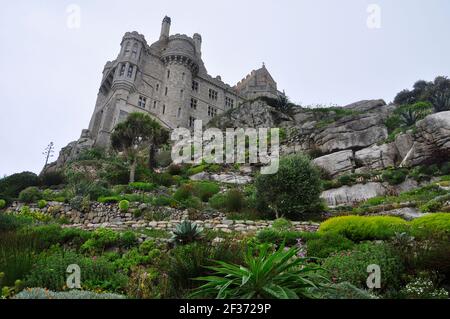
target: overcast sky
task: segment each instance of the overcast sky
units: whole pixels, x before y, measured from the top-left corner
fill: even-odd
[[[418,79],[432,80],[437,75],[450,75],[450,1],[446,0],[313,0],[273,0],[183,1],[179,0],[163,1],[142,0],[30,1],[15,0],[2,3],[0,14],[0,147],[0,176],[28,170],[39,173],[44,163],[42,151],[50,141],[54,142],[57,150],[78,138],[83,128],[87,128],[95,103],[104,64],[118,55],[121,38],[125,32],[134,30],[145,35],[148,43],[158,40],[162,18],[167,15],[172,18],[171,33],[201,34],[203,38],[203,58],[211,76],[221,75],[225,82],[234,85],[249,72],[265,63],[278,85],[293,101],[304,104],[345,105],[359,100],[383,98],[386,102],[392,101],[397,92],[412,85]],[[79,29],[68,9],[74,3],[81,11]],[[376,4],[380,10],[379,19],[371,4]]]

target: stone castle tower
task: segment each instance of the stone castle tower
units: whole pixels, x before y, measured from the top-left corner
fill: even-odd
[[[93,141],[95,147],[108,147],[111,133],[116,125],[125,119],[132,112],[145,112],[169,129],[180,127],[192,128],[194,120],[198,119],[206,123],[215,116],[237,106],[247,99],[263,96],[276,98],[283,93],[277,91],[277,85],[265,66],[253,71],[234,87],[222,82],[220,76],[214,77],[209,75],[202,60],[202,37],[197,33],[191,37],[179,34],[170,35],[171,18],[165,17],[162,23],[160,39],[149,46],[143,35],[136,32],[126,33],[122,40],[120,52],[116,60],[106,63],[94,111],[87,131],[82,134]]]

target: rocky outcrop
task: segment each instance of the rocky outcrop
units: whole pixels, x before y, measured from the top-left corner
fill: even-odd
[[[312,139],[317,148],[323,152],[326,153],[350,149],[360,149],[370,146],[387,138],[388,134],[387,129],[384,125],[384,116],[374,113],[370,113],[368,114],[352,115],[343,118],[330,125],[323,130],[312,136]]]
[[[88,130],[83,130],[80,139],[76,141],[69,143],[66,147],[62,148],[59,154],[57,161],[52,163],[48,165],[44,168],[43,173],[48,172],[52,172],[57,171],[64,167],[65,164],[77,158],[79,154],[85,150],[93,148],[94,142],[90,137]]]
[[[252,182],[252,177],[245,175],[235,174],[229,173],[231,174],[212,174],[205,172],[201,172],[190,177],[191,180],[196,181],[214,181],[222,183],[241,185],[247,184]]]
[[[357,166],[361,167],[357,172],[365,172],[373,170],[380,170],[389,167],[393,167],[398,159],[399,156],[397,148],[394,143],[385,144],[379,145],[376,144],[368,148],[363,149],[359,151],[355,152],[355,162]]]
[[[321,198],[324,199],[328,206],[351,205],[364,201],[371,198],[379,196],[383,196],[387,194],[387,188],[381,183],[370,182],[366,184],[359,184],[351,186],[345,186],[335,189],[327,190],[322,193]]]
[[[424,119],[416,123],[416,132],[414,135],[414,143],[403,160],[402,165],[412,166],[448,160],[450,157],[450,111],[430,114]]]
[[[353,161],[353,153],[350,149],[345,151],[338,152],[328,155],[324,156],[314,159],[313,163],[320,167],[329,173],[333,177],[339,174],[351,172],[354,166]]]

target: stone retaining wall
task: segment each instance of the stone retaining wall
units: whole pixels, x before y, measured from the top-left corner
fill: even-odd
[[[28,205],[31,209],[50,214],[55,218],[65,218],[69,220],[71,224],[64,226],[90,230],[101,228],[109,228],[118,230],[147,228],[168,231],[173,231],[178,223],[185,219],[189,219],[189,214],[187,210],[179,210],[174,208],[166,207],[157,208],[164,214],[168,216],[167,220],[157,221],[148,220],[143,217],[136,217],[130,212],[125,213],[120,211],[117,204],[112,204],[92,203],[89,212],[81,212],[74,209],[69,205],[63,203],[49,202],[46,208],[42,209],[37,208],[36,205]],[[217,212],[211,212],[203,219],[193,221],[205,229],[218,230],[225,232],[255,232],[262,229],[271,227],[274,221],[228,220],[224,214]],[[308,231],[312,232],[317,231],[319,224],[308,222],[292,222],[294,231]],[[19,213],[24,204],[15,202],[8,210]],[[140,209],[151,208],[145,204],[141,204]]]

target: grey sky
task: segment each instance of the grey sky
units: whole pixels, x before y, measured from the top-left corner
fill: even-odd
[[[55,142],[57,150],[79,137],[82,129],[87,127],[94,106],[104,63],[116,57],[123,33],[135,30],[144,34],[149,44],[158,39],[162,17],[169,15],[172,19],[171,33],[201,34],[203,38],[203,58],[210,75],[221,75],[225,82],[234,85],[249,72],[265,63],[280,87],[293,101],[304,104],[347,104],[363,99],[383,98],[389,103],[397,92],[412,85],[418,79],[432,80],[436,75],[449,75],[450,65],[450,0],[341,0],[293,0],[187,1],[117,0],[75,1],[23,1],[17,0],[3,3],[0,13],[0,92],[1,102],[0,143],[1,147],[0,176],[26,170],[39,172],[44,162],[42,151],[51,140]],[[367,6],[374,3],[381,7],[381,29],[367,28]],[[81,7],[81,28],[68,29],[66,7],[72,3]]]

